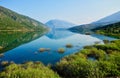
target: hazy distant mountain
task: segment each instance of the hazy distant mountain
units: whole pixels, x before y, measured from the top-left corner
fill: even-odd
[[[44,31],[42,30],[46,29],[45,25],[31,18],[17,13],[13,11],[8,9],[1,6],[0,7],[0,30],[37,30]]]
[[[96,28],[103,27],[110,24],[118,22],[120,22],[120,11],[118,12],[113,14],[99,20],[95,22],[89,24],[81,25],[70,28],[71,31],[77,31],[81,32],[82,31],[86,31]]]
[[[101,19],[97,21],[92,23],[93,24],[101,24],[99,23],[103,24],[102,23],[108,24],[117,23],[115,22],[120,22],[120,11],[118,12],[113,14]]]
[[[51,20],[46,23],[45,25],[49,27],[49,28],[56,29],[67,29],[71,27],[75,26],[75,24],[61,20],[54,19],[56,20]]]

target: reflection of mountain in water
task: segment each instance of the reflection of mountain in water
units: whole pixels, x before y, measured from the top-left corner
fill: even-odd
[[[51,39],[59,39],[66,38],[73,35],[75,34],[67,30],[64,30],[60,29],[62,30],[57,29],[56,30],[52,30],[47,34],[45,35]]]
[[[31,41],[40,37],[41,35],[42,37],[42,33],[38,32],[0,32],[0,46],[4,47],[3,48],[1,51],[0,49],[0,53],[10,50],[18,46]]]
[[[98,34],[93,33],[95,32],[90,31],[88,32],[92,34],[89,36],[95,37],[101,40],[114,40],[115,38],[110,37]],[[83,31],[71,31],[71,32],[79,34],[85,34],[85,32]]]

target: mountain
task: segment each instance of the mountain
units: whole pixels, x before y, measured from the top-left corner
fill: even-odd
[[[45,25],[52,29],[65,29],[75,26],[75,24],[65,21],[61,20],[53,19],[55,20],[52,20],[48,21]]]
[[[118,12],[113,14],[101,19],[97,21],[92,23],[93,24],[101,24],[99,23],[104,24],[110,24],[118,22],[120,22],[120,11]]]
[[[0,31],[7,30],[7,31],[10,30],[18,30],[16,31],[21,30],[19,31],[23,30],[21,31],[26,30],[35,30],[44,31],[42,30],[46,29],[45,25],[27,16],[22,15],[17,13],[13,11],[8,9],[1,6],[0,7]]]
[[[103,27],[110,24],[120,22],[120,11],[118,12],[113,14],[99,20],[95,22],[89,23],[91,24],[87,24],[76,26],[69,29],[72,31],[79,32],[84,31],[88,31],[95,28]]]
[[[103,27],[101,27],[93,29],[93,31],[94,31],[98,34],[100,34],[114,37],[119,38],[120,38],[120,22],[118,22],[116,23],[110,24]]]

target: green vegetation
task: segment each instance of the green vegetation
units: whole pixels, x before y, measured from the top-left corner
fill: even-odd
[[[48,28],[47,28],[41,23],[29,17],[19,14],[8,9],[1,6],[0,7],[0,37],[1,35],[0,42],[0,53],[3,52],[4,52],[11,49],[16,47],[31,40],[38,38],[38,36],[40,37],[42,35],[47,31],[48,31]]]
[[[40,48],[39,50],[40,52],[49,51],[52,49],[48,48]]]
[[[53,67],[53,69],[54,71],[51,70],[50,67],[46,67],[38,61],[33,63],[34,62],[28,62],[24,64],[15,64],[14,62],[10,62],[6,61],[1,62],[1,65],[5,67],[5,68],[0,74],[0,78],[60,78],[59,75],[63,78],[97,78],[114,77],[120,77],[120,44],[120,40],[114,40],[116,41],[111,41],[108,43],[104,45],[97,44],[92,46],[85,46],[83,50],[75,54],[70,55],[65,57]],[[65,51],[64,48],[58,48],[59,52],[63,53]],[[56,72],[58,73],[55,73]]]
[[[9,62],[7,61],[2,61],[0,64],[2,66],[8,66],[9,64]]]
[[[2,52],[0,55],[0,58],[4,56],[4,54]]]
[[[95,45],[91,46],[85,46],[83,50],[75,54],[68,56],[65,57],[53,67],[53,70],[50,69],[50,67],[46,67],[38,61],[34,63],[32,62],[28,62],[24,64],[16,64],[13,62],[4,61],[0,62],[0,66],[5,67],[3,71],[0,72],[0,78],[60,78],[59,76],[60,74],[60,76],[64,78],[96,78],[115,77],[120,77],[120,40],[111,41],[105,40],[103,40],[105,44],[106,45],[100,45],[99,42],[95,42]],[[1,53],[7,51],[16,47],[24,43],[28,42],[37,38],[41,36],[47,28],[41,23],[37,21],[26,16],[21,15],[14,12],[10,10],[0,6],[0,50],[0,57],[2,57],[5,55]],[[96,32],[96,33],[110,36],[118,38],[120,38],[120,22],[118,23],[112,24],[102,27],[94,29],[92,30]],[[40,48],[39,51],[42,52],[46,51],[50,51],[50,49],[48,48]],[[59,48],[57,51],[60,53],[64,53],[65,51],[65,49],[63,48]],[[66,44],[65,48],[71,48],[74,46],[71,44]],[[83,32],[83,29],[79,29],[78,27],[74,29],[71,30],[76,31],[76,29]],[[89,29],[85,29],[84,32],[88,32],[87,30]],[[16,32],[14,31],[25,31],[23,32]],[[32,31],[41,31],[39,32],[31,32]],[[88,35],[90,35],[90,33],[85,33]],[[7,31],[13,31],[11,32],[5,32]],[[30,32],[26,32],[29,31],[31,31]],[[58,72],[56,73],[54,71]],[[59,75],[58,74],[56,74],[59,73]]]
[[[56,64],[55,69],[63,78],[74,78],[72,77],[77,78],[97,78],[114,77],[120,77],[120,61],[119,63],[120,59],[120,40],[114,40],[116,41],[111,41],[110,43],[103,45],[99,45],[99,44],[91,46],[87,46],[81,51],[75,54],[68,56],[64,57],[61,61]]]
[[[120,22],[112,24],[106,26],[94,29],[92,30],[94,31],[98,34],[106,35],[109,36],[117,38],[120,38]]]
[[[60,53],[64,53],[65,51],[65,49],[63,48],[59,48],[58,51]]]
[[[2,48],[4,47],[0,46],[0,50],[4,49]]]
[[[39,51],[41,52],[43,52],[47,49],[44,48],[40,48]]]
[[[66,48],[72,48],[74,46],[71,44],[66,44]]]
[[[44,31],[48,29],[41,23],[33,19],[26,16],[21,15],[8,9],[1,6],[0,7],[0,31],[34,31],[34,30],[43,32]]]
[[[17,64],[19,65],[15,64],[12,64],[5,68],[4,71],[3,70],[0,74],[0,78],[60,78],[58,74],[54,72],[47,67],[46,68],[43,64],[39,63],[27,62],[29,63],[23,64]]]
[[[110,42],[109,40],[103,40],[104,44],[106,44]]]

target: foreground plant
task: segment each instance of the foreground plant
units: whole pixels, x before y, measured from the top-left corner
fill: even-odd
[[[70,55],[65,57],[59,62],[56,64],[55,69],[63,78],[107,78],[105,77],[110,78],[119,78],[120,76],[120,45],[119,47],[120,40],[115,40],[108,44],[102,45],[87,46],[81,51],[75,54]],[[94,60],[89,59],[89,57],[92,58],[94,58]],[[108,50],[110,51],[108,54]]]
[[[12,64],[4,69],[5,70],[0,73],[0,78],[60,78],[58,74],[54,72],[47,67],[46,68],[43,64],[39,63],[28,62],[25,64],[17,64],[19,65],[15,64]]]

